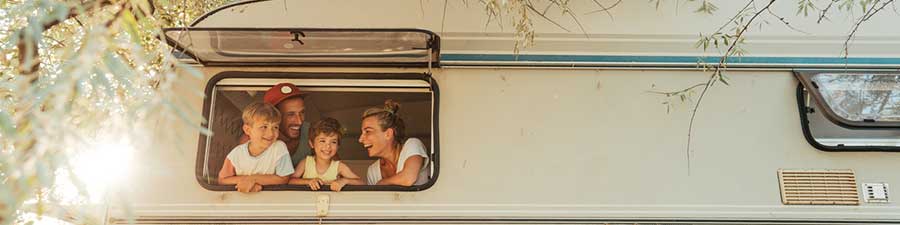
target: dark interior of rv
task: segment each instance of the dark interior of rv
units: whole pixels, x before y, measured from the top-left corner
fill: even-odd
[[[369,157],[366,151],[358,141],[360,135],[361,117],[364,111],[371,107],[382,107],[385,100],[391,99],[402,104],[399,112],[406,125],[406,131],[408,138],[419,138],[433,155],[432,138],[432,93],[426,89],[422,90],[360,87],[346,88],[336,87],[306,86],[302,83],[295,83],[304,93],[305,111],[304,128],[318,120],[328,117],[337,119],[345,130],[340,142],[337,158],[349,166],[353,172],[365,180],[366,170],[377,159]],[[270,86],[217,86],[210,101],[209,128],[213,134],[206,141],[202,140],[200,149],[203,160],[198,160],[198,174],[204,187],[220,190],[233,190],[233,186],[217,185],[216,178],[228,153],[239,144],[239,139],[243,133],[242,128],[241,111],[243,107],[253,102],[262,102],[265,92]],[[307,186],[281,185],[267,190],[309,190]]]

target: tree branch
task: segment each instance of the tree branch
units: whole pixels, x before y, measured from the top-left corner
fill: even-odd
[[[38,49],[39,48],[38,43],[30,43],[30,37],[26,37],[26,32],[21,32],[20,29],[18,43],[17,43],[19,63],[19,72],[23,75],[32,75],[40,69],[40,57]],[[66,20],[78,17],[82,11],[87,11],[83,9],[98,9],[111,4],[110,0],[97,0],[99,1],[89,2],[83,5],[69,8],[68,14],[65,18],[61,19],[56,18],[42,23],[42,28],[41,33],[61,23]]]
[[[853,38],[863,22],[868,21],[871,17],[875,15],[882,10],[888,5],[895,1],[893,0],[889,0],[882,3],[880,7],[875,6],[882,0],[876,0],[872,5],[872,7],[867,10],[853,26],[850,33],[845,40],[843,45],[844,49],[843,50],[843,54],[845,59],[849,57],[849,46],[850,42]]]
[[[622,1],[623,0],[619,0],[614,3],[609,7],[606,7],[603,5],[597,0],[593,0],[594,3],[598,5],[601,9],[592,11],[585,14],[591,14],[599,12],[605,12],[610,18],[612,20],[614,19],[613,15],[608,11],[613,8],[614,8],[619,5]]]
[[[774,13],[771,9],[767,9],[766,11],[771,15],[779,19],[780,22],[790,29],[795,31],[798,32],[809,35],[810,33],[803,31],[791,25],[790,24],[786,19],[785,17],[782,17]]]
[[[688,161],[688,172],[690,175],[691,161],[691,149],[692,133],[697,113],[700,106],[710,87],[714,85],[718,81],[723,81],[722,74],[723,71],[726,67],[726,62],[730,55],[734,54],[736,46],[741,42],[744,34],[756,18],[771,7],[776,0],[770,0],[768,4],[763,8],[755,12],[755,13],[743,26],[738,29],[734,38],[714,69],[713,74],[709,77],[704,86],[692,111],[689,124],[687,141],[686,154]],[[754,1],[750,0],[746,9]]]
[[[817,23],[821,23],[822,20],[826,18],[827,13],[838,0],[832,0],[824,9],[820,11],[820,15],[817,20]]]

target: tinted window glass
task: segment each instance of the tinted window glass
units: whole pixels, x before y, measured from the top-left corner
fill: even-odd
[[[851,121],[900,121],[900,74],[858,74],[836,73],[820,73],[812,76],[811,80],[818,86],[818,90],[825,102],[836,115]]]
[[[308,28],[284,29],[214,28],[169,28],[164,31],[168,43],[180,49],[205,64],[226,64],[231,65],[254,64],[286,64],[290,65],[319,64],[335,64],[344,66],[357,64],[370,65],[418,65],[425,66],[430,62],[436,64],[439,54],[437,47],[437,36],[427,31],[419,30],[351,29],[312,29]]]

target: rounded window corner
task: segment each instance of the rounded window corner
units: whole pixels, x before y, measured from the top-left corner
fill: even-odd
[[[828,152],[900,152],[900,146],[851,146],[841,145],[831,146],[825,145],[816,140],[810,127],[810,120],[808,116],[808,108],[810,108],[806,103],[803,84],[798,84],[796,94],[798,110],[803,136],[807,143],[817,150]],[[835,125],[849,129],[851,129],[836,123]]]
[[[420,112],[430,112],[417,117],[428,118],[422,123],[430,124],[433,129],[424,133],[420,132],[421,137],[427,137],[432,170],[428,180],[425,184],[410,186],[382,185],[345,185],[342,191],[409,192],[419,192],[432,188],[437,181],[440,169],[439,120],[439,89],[437,80],[426,73],[394,73],[386,74],[364,73],[318,73],[296,72],[260,72],[222,71],[211,76],[207,81],[202,112],[204,119],[209,123],[201,124],[203,128],[212,130],[217,128],[216,122],[226,117],[217,114],[217,101],[226,101],[224,95],[216,96],[217,92],[255,92],[257,96],[267,86],[282,82],[294,82],[303,89],[308,87],[312,92],[329,93],[330,98],[349,89],[349,93],[347,98],[358,97],[359,93],[374,93],[380,96],[393,96],[406,97],[410,105],[415,104],[414,108],[405,108],[405,110],[418,108]],[[211,180],[210,175],[218,172],[213,164],[222,164],[221,160],[209,158],[210,151],[224,151],[222,145],[214,146],[211,142],[215,137],[200,133],[199,137],[195,170],[195,179],[201,187],[209,191],[222,192],[232,192],[237,190],[231,185],[218,185],[216,180]],[[313,191],[307,185],[265,185],[263,191]],[[422,100],[409,100],[410,96],[421,96]],[[320,191],[330,191],[330,187],[326,185]],[[253,81],[245,85],[239,83],[245,80]],[[353,83],[354,80],[364,80],[367,82]],[[238,104],[231,104],[232,108],[239,108]],[[248,87],[247,91],[238,90],[242,87]],[[340,121],[346,126],[350,121]],[[377,86],[371,86],[374,80]],[[324,115],[317,116],[323,118],[328,116]],[[218,152],[219,157],[224,154]],[[309,81],[315,83],[303,83]]]

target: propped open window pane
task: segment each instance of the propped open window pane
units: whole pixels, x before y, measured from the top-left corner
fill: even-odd
[[[164,30],[168,43],[182,50],[204,64],[221,65],[340,65],[344,66],[361,65],[389,65],[424,66],[437,63],[439,58],[438,37],[432,33],[424,30],[354,29],[311,29],[307,28],[287,29],[212,28],[170,28]]]
[[[900,73],[868,72],[798,72],[797,76],[805,88],[809,90],[812,98],[822,109],[824,116],[838,125],[849,128],[900,128]]]
[[[813,75],[812,80],[818,84],[820,93],[828,105],[837,115],[852,121],[900,121],[900,75],[896,74],[853,74],[831,73],[822,73]]]

